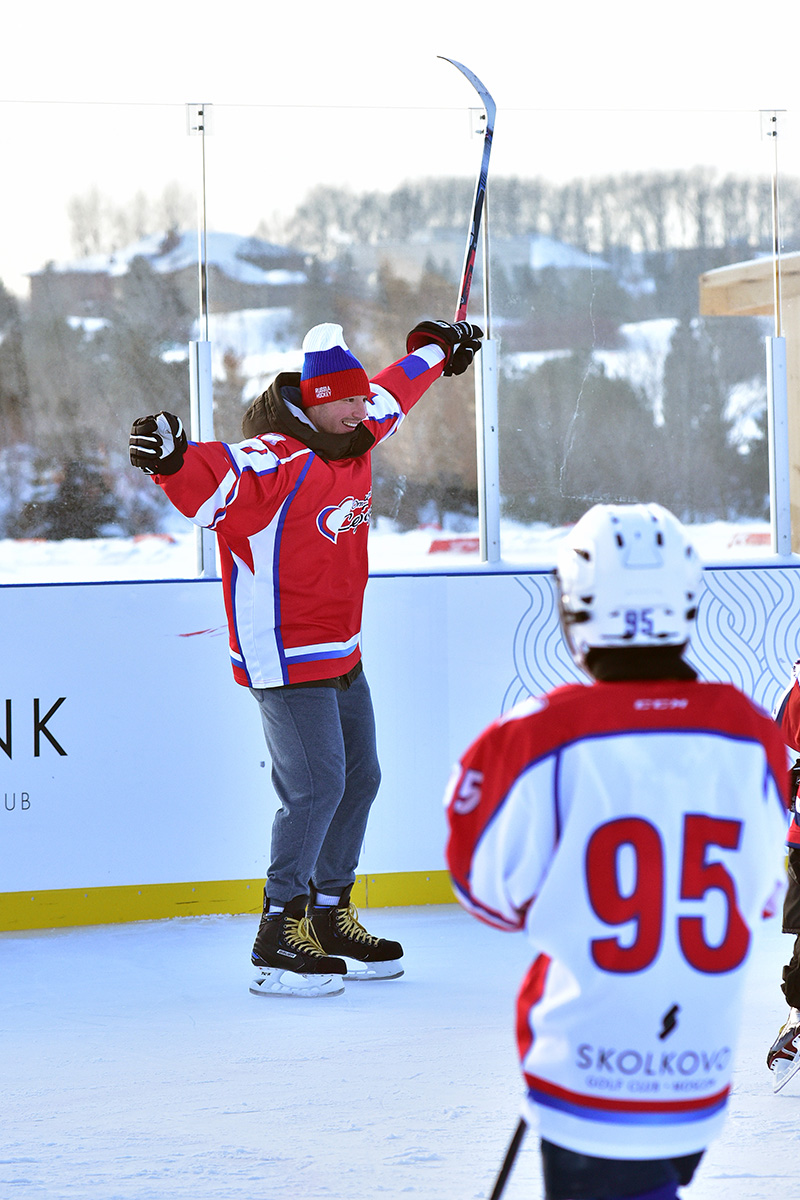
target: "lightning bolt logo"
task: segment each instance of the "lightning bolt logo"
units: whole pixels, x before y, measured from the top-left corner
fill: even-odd
[[[677,1016],[680,1010],[680,1006],[675,1004],[666,1012],[662,1018],[662,1028],[658,1036],[660,1040],[665,1040],[674,1030],[678,1025]]]

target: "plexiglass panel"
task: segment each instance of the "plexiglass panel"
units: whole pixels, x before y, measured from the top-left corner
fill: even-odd
[[[763,135],[760,113],[580,113],[520,116],[507,131],[522,178],[495,182],[492,193],[492,282],[500,339],[500,470],[504,558],[520,562],[539,555],[550,559],[549,532],[575,521],[593,502],[660,501],[692,527],[698,547],[709,562],[755,557],[771,552],[766,406],[765,335],[774,333],[772,308],[755,315],[706,315],[701,305],[700,278],[718,269],[773,253],[772,144]],[[789,175],[789,124],[781,121],[783,252],[798,248],[798,177]]]
[[[194,570],[193,534],[170,512],[152,483],[128,466],[127,439],[133,417],[167,407],[188,419],[187,344],[196,309],[196,193],[184,106],[18,104],[1,106],[5,181],[2,199],[4,238],[0,261],[0,538],[0,583],[126,578],[154,574],[191,574]]]
[[[191,132],[191,106],[2,104],[0,110],[5,178],[0,278],[0,583],[189,576],[196,572],[195,532],[126,461],[132,419],[167,408],[190,421],[188,343],[207,339],[211,346],[215,437],[239,440],[243,410],[279,371],[299,369],[303,333],[316,322],[334,320],[371,374],[403,354],[407,332],[423,317],[453,319],[483,136],[479,109],[382,111],[378,145],[374,111],[361,109],[208,106],[205,134]],[[708,561],[755,558],[771,552],[764,340],[777,325],[771,306],[747,315],[704,311],[699,281],[720,268],[757,259],[769,263],[800,250],[800,142],[793,113],[779,114],[777,144],[759,113],[498,112],[487,205],[489,288],[479,254],[469,319],[490,329],[497,345],[501,556],[512,565],[550,564],[556,539],[592,502],[657,499],[692,526]],[[394,437],[376,451],[371,548],[372,569],[467,567],[479,561],[474,379],[471,374],[438,382]],[[25,186],[34,160],[47,163],[45,186]]]

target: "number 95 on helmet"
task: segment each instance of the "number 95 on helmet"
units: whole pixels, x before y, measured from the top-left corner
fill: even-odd
[[[598,504],[591,508],[570,531],[559,548],[556,569],[562,627],[572,656],[581,667],[591,649],[640,647],[681,646],[688,643],[695,617],[702,574],[702,565],[681,523],[671,512],[656,504]]]

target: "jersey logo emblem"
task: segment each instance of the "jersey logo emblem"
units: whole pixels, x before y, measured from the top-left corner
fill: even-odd
[[[317,528],[322,535],[336,544],[340,534],[356,530],[360,525],[369,523],[371,512],[371,490],[364,499],[359,500],[353,497],[348,497],[337,505],[324,508],[317,516]]]
[[[662,1028],[658,1036],[660,1040],[664,1040],[673,1032],[677,1025],[677,1015],[680,1010],[680,1006],[675,1004],[665,1013],[662,1019]]]

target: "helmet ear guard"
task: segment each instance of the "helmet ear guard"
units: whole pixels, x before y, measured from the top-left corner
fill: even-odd
[[[682,525],[669,511],[656,504],[597,505],[588,511],[567,535],[559,550],[556,571],[559,594],[559,609],[563,632],[573,658],[581,667],[591,649],[640,647],[683,646],[690,640],[703,569]]]

